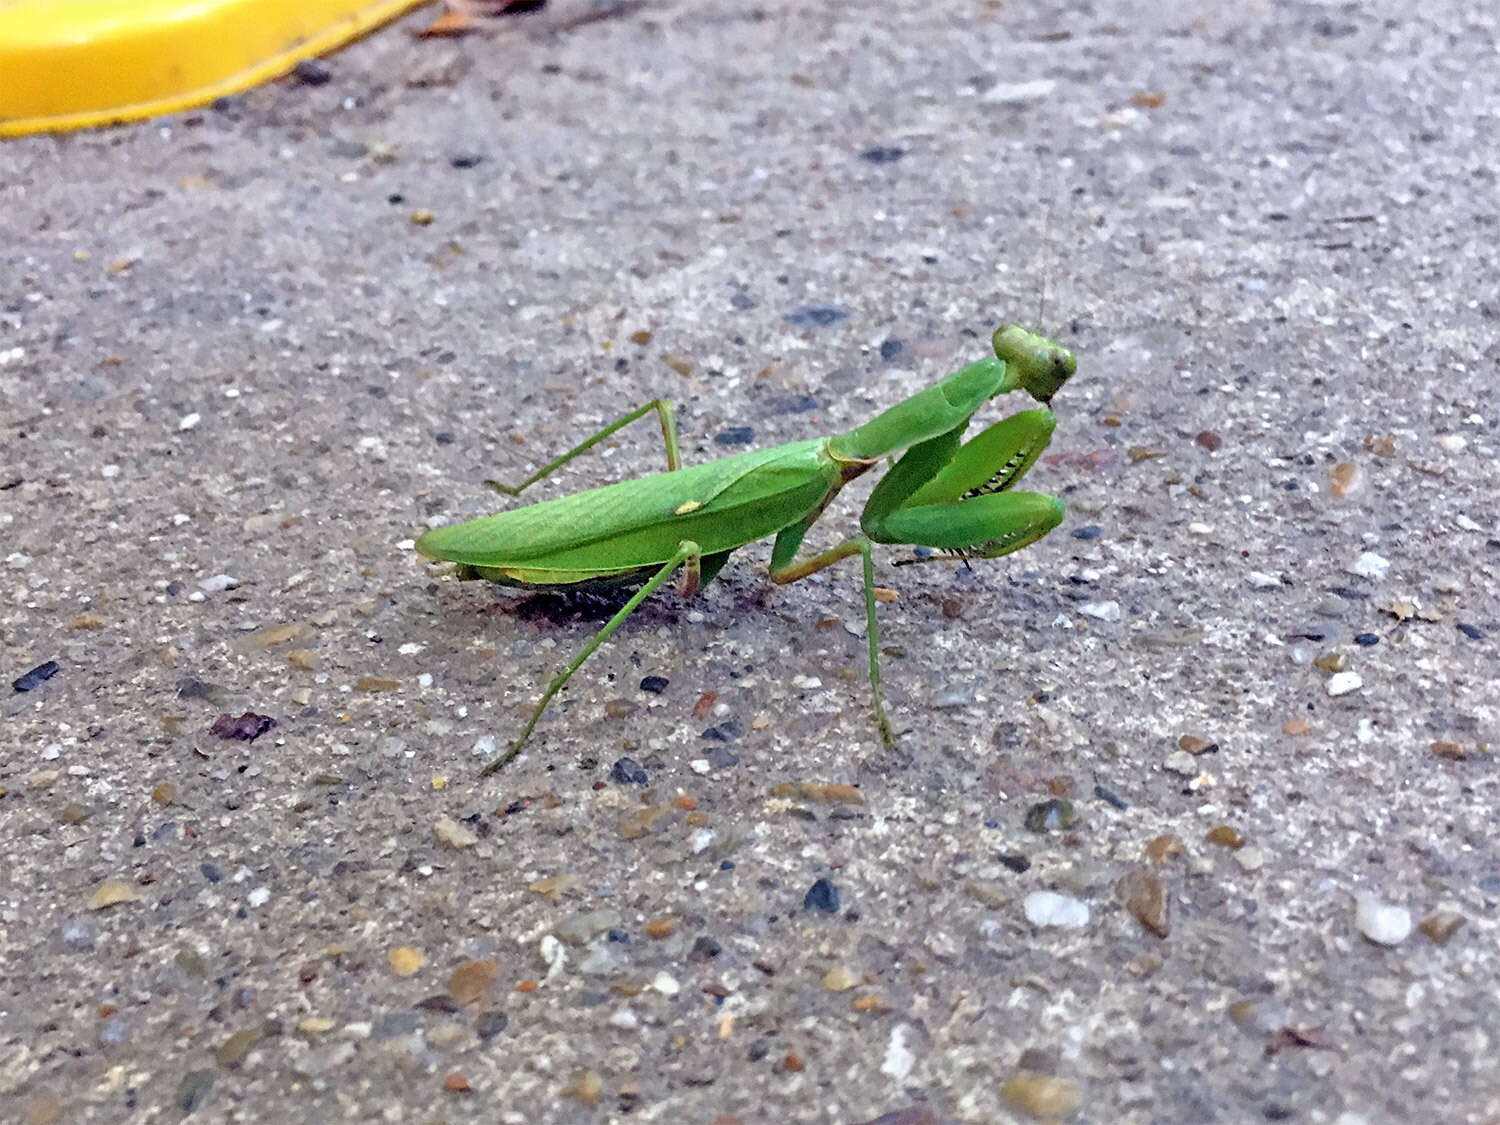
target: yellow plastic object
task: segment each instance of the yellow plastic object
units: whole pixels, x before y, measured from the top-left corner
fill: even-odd
[[[304,59],[328,52],[429,0],[0,0],[0,137],[47,131],[64,131],[141,119],[202,105],[284,74]]]

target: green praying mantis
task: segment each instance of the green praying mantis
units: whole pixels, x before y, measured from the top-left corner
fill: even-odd
[[[994,356],[964,367],[846,433],[794,442],[682,468],[671,403],[659,398],[617,419],[514,486],[484,482],[507,496],[519,494],[633,421],[656,412],[666,445],[667,471],[427,531],[415,543],[422,556],[457,564],[457,575],[531,590],[639,584],[639,588],[548,685],[519,735],[481,773],[493,774],[520,753],[554,696],[640,605],[680,570],[679,593],[689,598],[714,579],[734,550],[774,534],[769,574],[775,584],[793,583],[856,554],[862,557],[871,690],[876,724],[887,747],[896,743],[882,697],[872,545],[878,543],[931,548],[941,557],[994,558],[1022,549],[1060,524],[1065,506],[1055,497],[1010,489],[1029,470],[1049,442],[1056,420],[1046,405],[1076,369],[1075,356],[1056,342],[1011,324],[992,337]],[[872,492],[859,518],[862,534],[798,561],[804,535],[844,486],[899,453]],[[1044,406],[1003,418],[964,443],[963,435],[975,413],[992,398],[1021,389]]]

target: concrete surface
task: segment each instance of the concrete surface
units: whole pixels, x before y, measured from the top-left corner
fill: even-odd
[[[5,698],[0,735],[0,1106],[21,1121],[981,1122],[1499,1121],[1495,786],[1497,588],[1497,15],[1490,4],[1187,3],[706,3],[559,4],[460,40],[415,40],[424,13],[329,60],[326,85],[289,81],[183,119],[0,147],[0,641],[7,681],[51,659],[55,677]],[[983,352],[997,322],[1039,320],[1080,354],[1051,452],[1028,480],[1070,502],[1066,525],[1022,555],[973,566],[880,567],[885,670],[901,751],[882,751],[869,718],[857,566],[769,589],[764,543],[739,553],[701,602],[658,597],[576,679],[516,764],[483,784],[476,772],[602,611],[446,578],[409,550],[421,527],[498,508],[482,477],[517,476],[652,394],[675,400],[690,458],[785,441],[848,427]],[[537,495],[658,469],[659,439],[644,423]],[[214,719],[251,711],[277,723],[253,742],[215,737]],[[853,526],[857,487],[814,536],[825,546]],[[1061,796],[1080,819],[1050,831],[1032,806]],[[839,893],[835,912],[803,905],[819,878]],[[837,306],[836,324],[788,323],[809,306]]]

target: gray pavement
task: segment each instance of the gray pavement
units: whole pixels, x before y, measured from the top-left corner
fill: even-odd
[[[564,2],[460,40],[414,40],[422,13],[332,58],[326,86],[283,82],[183,118],[0,146],[0,645],[6,682],[49,660],[57,673],[26,692],[0,691],[0,1117],[23,1121],[719,1122],[1497,1122],[1496,794],[1500,516],[1497,446],[1500,21],[1490,4],[1168,3],[732,4],[708,0],[604,9]],[[410,550],[423,527],[501,508],[483,477],[517,478],[632,405],[671,397],[691,461],[846,429],[975,357],[1001,321],[1038,322],[1080,355],[1051,449],[1027,482],[1068,500],[1066,524],[1028,551],[994,562],[895,568],[901,549],[881,551],[883,665],[900,750],[882,749],[870,718],[858,566],[771,588],[765,543],[742,550],[700,600],[653,599],[572,682],[520,758],[495,779],[476,776],[602,610],[453,580]],[[660,438],[644,422],[536,489],[540,497],[660,469]],[[863,481],[815,529],[819,548],[851,532]],[[275,719],[253,742],[211,733],[220,714]]]

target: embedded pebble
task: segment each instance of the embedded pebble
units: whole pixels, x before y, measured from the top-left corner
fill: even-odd
[[[234,589],[240,585],[239,580],[230,575],[222,573],[200,580],[197,584],[200,590],[206,593],[219,593]]]
[[[1164,938],[1169,935],[1168,908],[1164,883],[1150,868],[1139,867],[1126,872],[1115,885],[1116,896],[1141,925],[1157,936]]]
[[[840,907],[840,892],[836,885],[826,878],[819,878],[812,885],[804,897],[803,910],[815,909],[828,913],[836,913]]]
[[[1356,924],[1361,933],[1369,940],[1380,945],[1393,946],[1401,943],[1410,935],[1413,925],[1410,913],[1406,908],[1383,903],[1371,893],[1362,891],[1356,894]]]
[[[1391,565],[1387,559],[1374,552],[1364,552],[1345,569],[1347,573],[1373,580],[1379,580],[1385,577]]]
[[[91,910],[102,910],[114,905],[139,901],[141,897],[132,884],[117,879],[100,884],[90,896],[88,905]]]
[[[444,815],[433,824],[433,834],[441,842],[455,849],[463,849],[473,846],[479,842],[479,837],[475,833],[451,818]]]
[[[1246,576],[1251,588],[1262,589],[1268,589],[1279,588],[1282,584],[1281,578],[1277,575],[1259,571],[1252,571]]]
[[[1078,1084],[1070,1079],[1024,1070],[1019,1071],[1002,1086],[1000,1093],[1006,1103],[1043,1121],[1058,1121],[1071,1116],[1079,1106],[1081,1096]]]
[[[1081,615],[1107,622],[1119,622],[1123,616],[1121,608],[1117,601],[1109,601],[1085,603],[1077,607]]]
[[[1429,940],[1438,945],[1445,945],[1457,931],[1466,923],[1466,919],[1462,914],[1449,910],[1439,910],[1422,921],[1418,927]]]
[[[822,979],[822,987],[828,991],[846,991],[855,987],[860,983],[860,978],[847,967],[843,965],[837,965],[827,971]]]
[[[1171,772],[1187,777],[1196,777],[1201,770],[1194,755],[1185,750],[1179,749],[1168,755],[1164,763],[1164,768]]]
[[[1254,872],[1261,869],[1267,861],[1268,857],[1264,849],[1252,846],[1239,849],[1234,852],[1234,860],[1245,872]]]
[[[1069,800],[1059,798],[1038,803],[1030,807],[1025,815],[1024,824],[1027,829],[1036,832],[1067,829],[1077,822],[1078,815],[1074,806]]]
[[[1025,897],[1022,904],[1026,918],[1035,926],[1042,927],[1076,928],[1086,926],[1090,919],[1090,911],[1087,904],[1076,898],[1050,891],[1035,891]]]
[[[564,919],[553,928],[554,935],[561,940],[575,946],[585,945],[594,938],[620,926],[623,919],[618,911],[606,908],[575,913]]]
[[[989,104],[1020,105],[1049,98],[1056,88],[1057,83],[1055,79],[1047,78],[1017,83],[1007,83],[997,84],[984,91],[981,100]]]
[[[1340,671],[1330,676],[1324,685],[1328,696],[1337,697],[1349,694],[1362,688],[1364,682],[1358,672],[1351,671]]]

